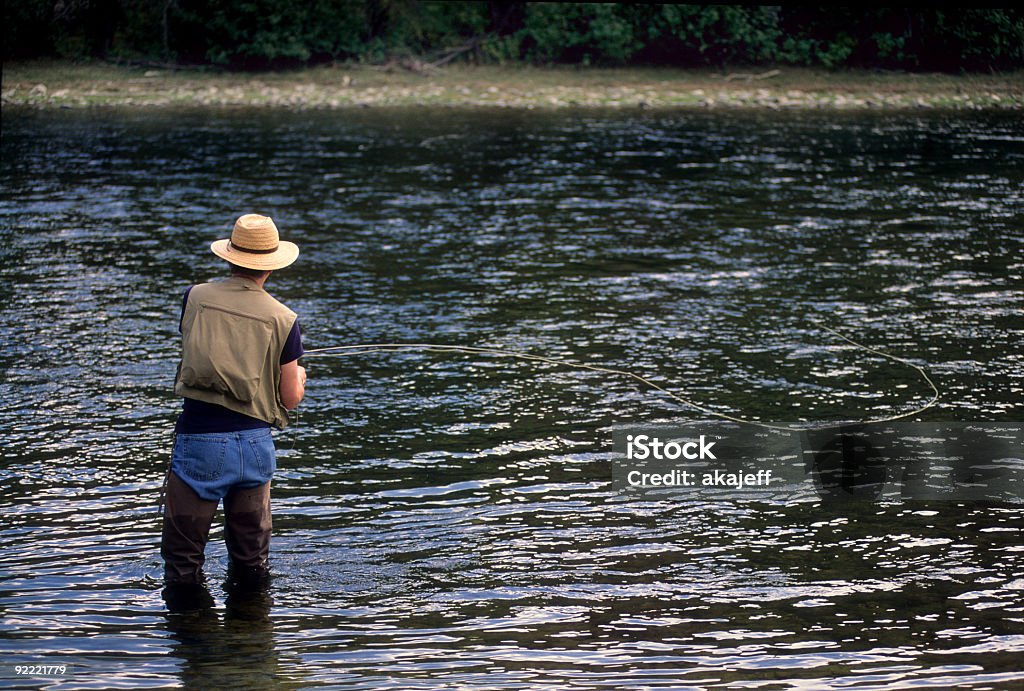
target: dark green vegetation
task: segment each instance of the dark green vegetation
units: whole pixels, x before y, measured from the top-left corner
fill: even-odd
[[[248,69],[289,67],[342,60],[376,63],[401,60],[436,65],[456,61],[490,64],[496,63],[709,66],[734,65],[846,67],[955,72],[1017,69],[1024,66],[1024,9],[966,8],[815,6],[797,5],[763,6],[630,3],[555,3],[502,1],[450,2],[399,0],[61,0],[16,0],[3,4],[5,58],[51,57],[154,61]]]

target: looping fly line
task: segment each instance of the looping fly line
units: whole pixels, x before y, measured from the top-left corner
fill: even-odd
[[[579,363],[527,353],[494,348],[426,343],[368,343],[353,345],[333,346],[306,350],[303,356],[349,355],[360,355],[378,352],[406,352],[419,351],[445,353],[454,352],[504,357],[608,374],[630,378],[667,396],[684,406],[727,421],[770,429],[789,431],[798,431],[812,428],[778,425],[742,418],[718,411],[684,397],[639,374],[625,370]],[[922,413],[934,405],[940,397],[938,388],[923,368],[907,360],[859,343],[827,326],[818,325],[824,330],[860,349],[914,369],[932,390],[932,396],[926,403],[909,411],[889,416],[860,421],[864,424],[888,422],[905,418]]]

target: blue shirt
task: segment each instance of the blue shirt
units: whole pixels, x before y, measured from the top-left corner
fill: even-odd
[[[183,409],[176,423],[175,432],[189,434],[230,432],[271,427],[269,422],[230,410],[219,405],[184,397]],[[299,323],[297,318],[282,349],[280,360],[282,365],[299,359],[304,354]],[[191,286],[184,293],[179,321],[180,330]]]

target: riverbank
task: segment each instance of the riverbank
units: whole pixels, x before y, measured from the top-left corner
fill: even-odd
[[[246,107],[330,109],[427,105],[465,107],[558,108],[569,107],[636,108],[696,107],[707,108],[903,109],[907,108],[994,109],[1024,109],[1024,72],[996,75],[953,75],[882,72],[835,72],[790,68],[774,70],[715,70],[499,67],[449,66],[437,69],[415,62],[385,66],[341,65],[271,73],[245,73],[54,62],[7,63],[3,68],[2,105],[38,108],[149,107]]]

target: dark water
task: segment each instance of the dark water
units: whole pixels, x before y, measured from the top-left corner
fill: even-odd
[[[634,371],[720,411],[763,420],[843,420],[889,415],[923,405],[930,393],[913,370],[849,346],[817,327],[820,322],[927,368],[943,395],[919,420],[1020,421],[1024,386],[1024,124],[1017,115],[716,113],[558,114],[417,110],[336,114],[196,113],[4,113],[2,134],[0,332],[0,669],[13,686],[56,688],[208,688],[765,689],[1024,688],[1024,512],[1020,506],[937,502],[825,504],[630,498],[611,491],[611,426],[695,419],[694,413],[624,377],[484,356],[414,353],[309,359],[310,385],[296,425],[278,436],[281,470],[275,482],[274,583],[264,597],[238,598],[222,588],[227,558],[217,528],[207,554],[213,606],[189,615],[168,615],[161,593],[156,505],[178,401],[171,394],[181,290],[222,272],[208,247],[244,211],[268,212],[303,251],[298,264],[273,276],[267,287],[301,315],[307,347],[386,341],[423,341],[505,348]],[[63,677],[15,679],[16,663],[69,664]]]

